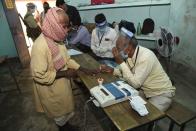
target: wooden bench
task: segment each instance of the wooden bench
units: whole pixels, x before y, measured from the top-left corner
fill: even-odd
[[[176,124],[179,126],[180,126],[180,131],[184,131],[185,127],[187,123],[195,118],[196,118],[196,113],[192,111],[186,107],[177,102],[174,101],[172,104],[170,109],[166,112],[166,116],[171,120],[169,128],[169,131],[172,131],[175,123]]]
[[[12,68],[10,64],[7,56],[0,56],[0,65],[6,64],[6,65],[9,69],[10,74],[14,81],[16,85],[17,89],[19,92],[20,94],[21,92],[21,91],[19,87],[19,85],[16,78],[14,71],[13,72]],[[3,93],[3,90],[2,92],[0,88],[0,93]],[[7,92],[6,90],[5,92]],[[15,89],[14,88],[14,90],[15,90]]]

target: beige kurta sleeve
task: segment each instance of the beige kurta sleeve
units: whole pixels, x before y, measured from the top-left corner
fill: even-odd
[[[152,69],[153,63],[153,61],[152,61],[148,59],[149,60],[145,60],[139,61],[135,67],[135,72],[133,72],[129,69],[128,65],[124,62],[120,65],[121,71],[122,69],[123,78],[130,84],[135,88],[140,88],[143,84],[144,82],[147,78],[149,74]]]
[[[131,85],[135,88],[140,88],[143,84],[144,82],[147,78],[149,74],[152,69],[152,68],[154,61],[151,59],[146,60],[148,59],[144,60],[143,60],[139,62],[138,62],[135,68],[135,73],[131,71],[126,63],[124,61],[120,66],[120,70],[121,68],[123,78]]]
[[[122,77],[122,73],[120,69],[116,68],[114,68],[113,76],[114,75],[120,77]]]
[[[80,66],[77,62],[70,58],[70,56],[68,56],[68,59],[67,64],[68,68],[74,69],[78,70],[76,69],[79,69]]]
[[[68,68],[73,69],[77,69],[75,70],[79,69],[80,65],[75,61],[72,59],[71,58],[68,53],[67,49],[65,47],[65,61],[67,65]]]
[[[31,68],[33,77],[35,81],[42,84],[49,85],[53,83],[55,79],[56,75],[56,71],[54,68],[53,70],[49,70],[48,56],[46,55],[48,55],[47,51],[43,51],[47,49],[45,49],[41,48],[43,49],[37,48],[36,47],[32,49],[31,62]]]

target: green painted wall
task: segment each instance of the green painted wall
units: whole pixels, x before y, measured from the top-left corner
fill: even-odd
[[[2,4],[1,0],[0,2],[0,56],[7,55],[10,57],[16,57],[18,56],[17,53],[15,46],[9,26],[6,18]]]

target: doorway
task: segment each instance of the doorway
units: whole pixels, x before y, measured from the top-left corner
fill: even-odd
[[[27,10],[26,4],[32,2],[30,3],[34,3],[36,5],[37,9],[35,13],[34,12],[34,16],[36,20],[38,23],[38,25],[40,25],[39,23],[40,15],[43,10],[43,2],[45,2],[45,1],[49,3],[50,7],[55,7],[56,0],[27,0],[29,1],[25,0],[16,0],[15,2],[18,13],[24,18],[25,14],[26,14]],[[21,19],[20,19],[22,26],[25,37],[26,42],[29,52],[30,55],[31,53],[32,46],[33,44],[33,40],[32,42],[31,38],[28,37],[26,31],[26,27]]]

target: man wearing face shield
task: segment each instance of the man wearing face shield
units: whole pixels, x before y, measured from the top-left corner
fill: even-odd
[[[174,96],[175,92],[175,87],[173,87],[171,82],[169,78],[163,69],[160,63],[154,53],[150,50],[144,47],[138,45],[137,41],[132,32],[123,27],[121,29],[119,38],[118,38],[116,47],[113,48],[113,54],[116,61],[119,65],[119,68],[113,68],[103,65],[101,67],[101,71],[111,73],[117,76],[121,77],[132,86],[142,92],[148,100],[160,110],[162,111],[166,111],[168,109],[172,102],[172,97]]]
[[[47,116],[52,118],[55,122],[58,127],[59,127],[59,131],[75,131],[78,129],[74,126],[69,124],[69,120],[74,114],[74,103],[70,79],[77,77],[78,70],[88,74],[97,73],[84,68],[83,68],[73,60],[70,57],[66,48],[63,43],[64,39],[67,35],[68,31],[69,19],[68,17],[62,9],[56,7],[49,9],[44,19],[42,28],[43,32],[36,40],[32,48],[31,57],[31,68],[32,74],[35,84],[34,90],[36,107],[37,111],[46,113]]]
[[[95,17],[96,28],[92,31],[91,44],[91,48],[93,52],[95,55],[95,59],[103,61],[114,61],[112,52],[112,48],[115,47],[116,43],[117,34],[115,30],[109,27],[107,23],[106,17],[101,13],[102,14],[97,14]]]
[[[36,5],[32,3],[27,3],[27,12],[25,16],[24,17],[24,21],[26,26],[27,36],[30,37],[34,42],[36,38],[41,34],[41,30],[34,17],[33,13],[34,13],[36,9]]]

